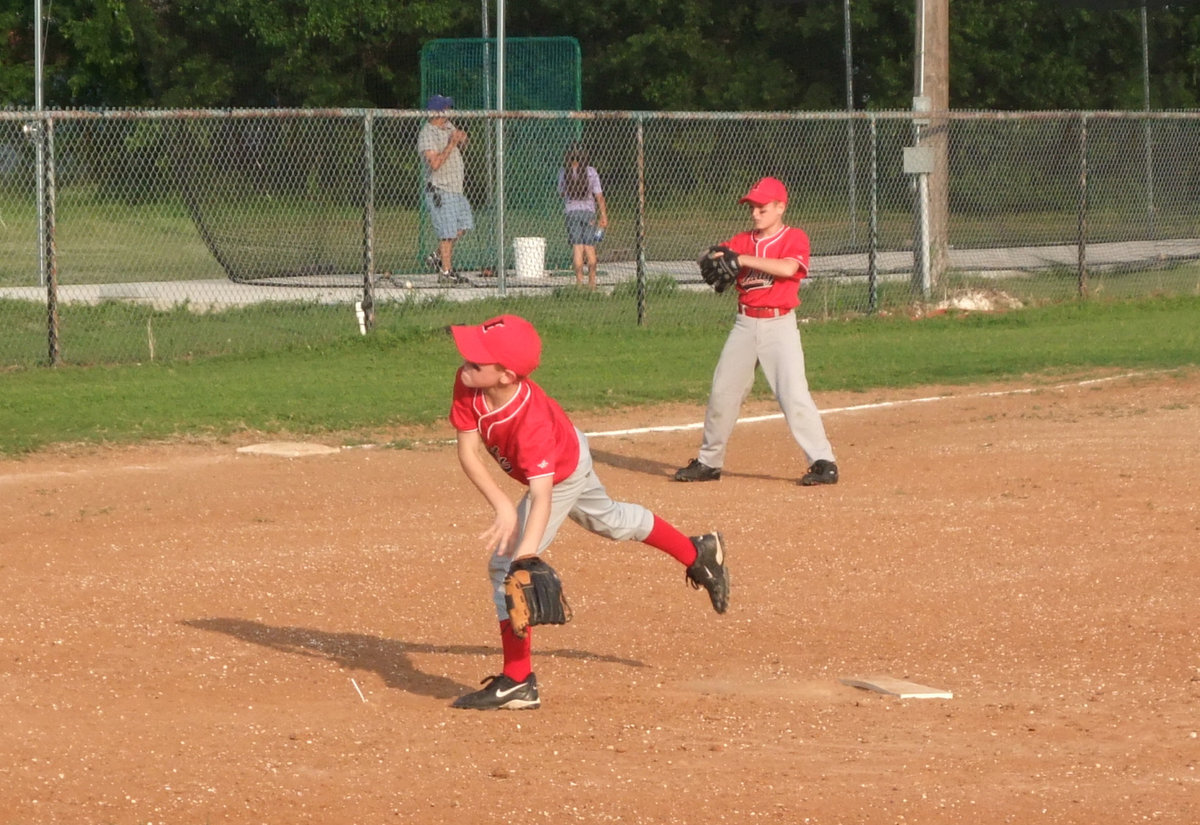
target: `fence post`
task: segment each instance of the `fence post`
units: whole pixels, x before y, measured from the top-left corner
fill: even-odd
[[[645,172],[644,121],[640,112],[636,117],[636,155],[637,185],[635,229],[636,282],[637,324],[642,327],[645,323],[646,307],[645,213],[646,209],[645,198],[646,191]]]
[[[503,90],[501,81],[497,87],[497,116],[494,122],[494,139],[495,154],[494,161],[496,172],[493,204],[495,219],[496,268],[498,292],[501,297],[507,296],[508,291],[507,286],[505,236],[505,154],[504,143],[506,122],[503,110]],[[503,78],[502,51],[498,56],[498,76]]]
[[[365,113],[363,123],[364,135],[363,218],[363,291],[362,308],[366,330],[373,329],[375,317],[374,313],[373,290],[375,271],[374,226],[374,189],[375,191],[373,134],[374,110],[369,110]]]
[[[1150,240],[1156,240],[1158,235],[1157,228],[1154,185],[1154,170],[1153,147],[1151,128],[1151,120],[1147,117],[1144,122],[1146,192],[1147,208],[1148,235]],[[1142,14],[1145,15],[1145,7],[1143,3]]]
[[[868,295],[868,312],[873,313],[878,309],[878,171],[877,122],[873,113],[869,118],[870,152],[870,201],[869,224],[868,273],[869,297]]]
[[[1087,242],[1088,180],[1087,144],[1088,132],[1088,122],[1086,114],[1081,114],[1080,119],[1080,187],[1077,226],[1077,243],[1078,253],[1077,276],[1077,289],[1079,298],[1087,298],[1088,279],[1086,250]]]
[[[46,116],[39,125],[39,141],[44,141],[45,150],[44,169],[39,169],[39,175],[45,174],[45,214],[38,217],[45,227],[43,252],[46,263],[47,313],[48,335],[48,355],[50,366],[61,366],[61,354],[59,334],[58,291],[56,245],[56,205],[53,137],[54,121]]]

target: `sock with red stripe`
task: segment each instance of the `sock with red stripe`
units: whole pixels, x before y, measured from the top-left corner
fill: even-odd
[[[672,525],[655,514],[653,528],[643,543],[667,553],[686,566],[690,566],[696,560],[697,551],[691,540]]]

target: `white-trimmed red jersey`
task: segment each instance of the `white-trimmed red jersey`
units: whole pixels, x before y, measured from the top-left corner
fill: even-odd
[[[552,475],[556,484],[570,476],[578,466],[580,449],[577,431],[562,408],[528,377],[522,379],[514,396],[500,408],[493,410],[489,408],[483,391],[467,387],[461,380],[461,367],[456,376],[449,420],[458,432],[478,431],[488,452],[508,475],[518,482],[528,485],[531,478]]]
[[[808,274],[810,250],[810,243],[807,235],[801,228],[785,226],[770,236],[759,237],[752,231],[743,232],[736,235],[724,244],[738,254],[766,258],[795,260],[800,264],[797,272],[789,279],[776,278],[745,267],[740,269],[736,284],[740,303],[747,306],[790,310],[800,304],[799,294],[800,282]]]

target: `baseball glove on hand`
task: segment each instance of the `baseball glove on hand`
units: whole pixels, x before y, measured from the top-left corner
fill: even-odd
[[[561,580],[552,567],[538,557],[524,557],[513,562],[504,581],[506,605],[513,632],[518,638],[524,638],[528,627],[543,624],[564,624],[572,619],[573,613],[562,592]]]
[[[717,294],[721,293],[735,282],[739,269],[738,255],[726,246],[713,246],[700,258],[698,262],[703,280],[711,286]]]

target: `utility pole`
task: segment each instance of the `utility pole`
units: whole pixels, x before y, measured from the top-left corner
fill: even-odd
[[[916,0],[914,78],[914,133],[916,148],[905,167],[917,177],[919,221],[914,259],[914,289],[927,298],[931,289],[942,282],[948,259],[948,167],[949,121],[946,115],[949,108],[949,0]]]
[[[1148,229],[1150,238],[1157,237],[1154,191],[1154,170],[1151,122],[1148,118],[1144,121],[1145,168]],[[1149,72],[1148,23],[1146,3],[1142,1],[1140,13],[1142,49],[1142,64],[1144,109],[1148,114],[1151,110]]]

